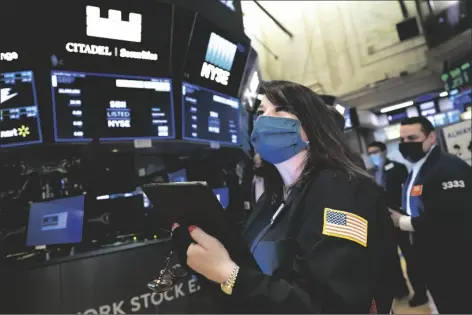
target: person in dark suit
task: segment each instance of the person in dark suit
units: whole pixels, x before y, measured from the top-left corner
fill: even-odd
[[[215,298],[225,297],[231,313],[390,313],[393,296],[391,285],[387,280],[392,271],[391,257],[396,254],[392,223],[385,203],[382,189],[376,185],[369,174],[355,163],[355,156],[327,107],[311,89],[295,83],[283,81],[271,81],[263,85],[263,96],[251,140],[256,152],[266,161],[275,166],[280,176],[280,181],[271,181],[259,200],[243,231],[244,238],[257,266],[251,266],[242,262],[236,263],[222,242],[199,227],[174,224],[175,250],[187,255],[182,262],[202,276],[202,283],[208,283],[219,291]],[[182,231],[189,233],[194,242],[182,242],[177,240]]]
[[[467,163],[456,156],[443,152],[437,144],[437,137],[433,126],[427,118],[421,116],[406,119],[402,122],[400,131],[401,141],[399,148],[404,158],[413,163],[413,167],[403,187],[402,207],[406,213],[391,210],[391,216],[394,223],[401,230],[410,232],[413,240],[413,246],[418,255],[420,265],[425,277],[426,287],[430,292],[439,313],[457,313],[472,314],[471,296],[472,270],[472,210],[471,206],[472,186],[472,169]]]
[[[368,144],[368,153],[372,166],[371,172],[378,184],[385,189],[387,204],[390,209],[401,210],[402,187],[408,176],[408,171],[405,165],[387,158],[387,148],[385,143],[376,141]],[[411,307],[419,306],[428,302],[424,280],[422,280],[421,272],[412,246],[410,242],[409,233],[397,229],[396,234],[396,240],[399,247],[406,262],[407,268],[407,273],[414,292],[414,297],[408,302]],[[396,289],[396,298],[401,299],[409,295],[409,291],[401,268],[400,261],[398,261],[398,267],[394,279],[394,285]]]

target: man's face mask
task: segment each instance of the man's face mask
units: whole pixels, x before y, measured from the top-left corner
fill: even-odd
[[[405,159],[413,163],[417,162],[423,158],[425,155],[426,157],[427,152],[424,152],[423,147],[423,141],[420,142],[403,142],[399,144],[399,150]]]
[[[370,162],[375,166],[378,168],[379,167],[383,164],[384,160],[381,154],[382,153],[376,153],[369,155]]]
[[[300,131],[301,125],[299,121],[294,119],[268,116],[260,116],[255,123],[254,129],[251,135],[251,141],[256,152],[258,152],[261,158],[272,164],[279,164],[291,158],[308,147],[308,143],[302,140]]]

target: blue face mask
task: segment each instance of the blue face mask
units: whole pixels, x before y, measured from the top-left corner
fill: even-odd
[[[262,116],[256,120],[253,131],[251,135],[251,141],[256,152],[260,154],[261,158],[272,164],[279,164],[289,159],[307,147],[308,143],[302,140],[300,132],[301,125],[299,121],[294,119],[276,117]]]
[[[376,166],[376,167],[380,167],[381,166],[383,162],[383,157],[379,154],[381,153],[377,153],[369,156],[369,158],[372,164]]]

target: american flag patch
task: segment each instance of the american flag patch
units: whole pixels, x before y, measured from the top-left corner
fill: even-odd
[[[324,214],[323,234],[330,236],[347,239],[355,242],[365,247],[367,246],[368,225],[368,221],[357,215],[348,212],[326,208],[325,207]]]

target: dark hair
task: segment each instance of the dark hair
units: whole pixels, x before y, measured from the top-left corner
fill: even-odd
[[[402,120],[401,125],[409,125],[420,124],[421,126],[422,131],[427,135],[429,135],[433,130],[434,132],[434,127],[432,123],[424,116],[418,116],[416,117],[412,117]]]
[[[341,170],[354,177],[369,178],[371,176],[356,163],[356,156],[349,146],[346,138],[330,109],[315,92],[304,86],[296,83],[285,81],[269,81],[262,84],[262,92],[270,102],[277,106],[281,106],[298,117],[309,141],[308,151],[302,175],[297,184],[303,184],[312,178],[321,170],[326,169]]]
[[[345,121],[344,117],[339,111],[334,108],[336,107],[328,106],[328,110],[330,111],[333,116],[336,123],[340,129],[344,132]]]
[[[377,141],[373,141],[375,142],[371,142],[368,146],[369,147],[375,147],[379,148],[383,152],[387,150],[387,148],[385,144],[385,143]]]

